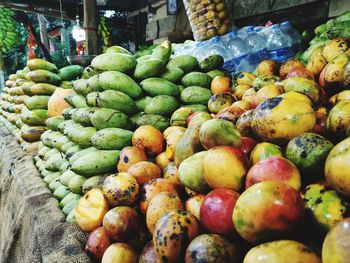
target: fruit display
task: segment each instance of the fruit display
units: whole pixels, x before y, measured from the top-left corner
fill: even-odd
[[[94,262],[153,262],[157,263],[226,262],[287,262],[334,262],[345,262],[349,251],[349,154],[350,109],[348,87],[350,47],[348,38],[338,36],[319,48],[306,64],[294,58],[281,64],[271,60],[263,60],[258,66],[256,72],[241,72],[233,76],[222,70],[223,60],[219,55],[211,55],[200,61],[188,54],[171,58],[171,44],[167,41],[153,49],[152,53],[137,58],[125,49],[115,46],[95,58],[87,68],[80,70],[81,78],[54,89],[47,103],[48,115],[38,148],[35,164],[69,222],[75,223],[88,234],[85,250]],[[8,81],[1,103],[5,105],[11,101],[9,93],[16,85]],[[54,73],[69,82],[69,70],[61,69],[45,78],[51,82]],[[41,69],[29,62],[31,72]],[[33,74],[36,81],[43,81],[44,77]],[[2,122],[10,113],[5,113],[2,109]],[[28,103],[36,98],[28,96]]]
[[[9,8],[2,8],[4,7],[0,8],[0,45],[1,51],[5,53],[13,48],[17,43],[17,39],[18,37],[16,31],[17,26],[17,22],[14,18],[15,12]]]
[[[212,38],[212,37],[226,34],[230,31],[232,24],[230,16],[230,11],[227,2],[224,0],[206,0],[202,1],[198,0],[183,0],[186,9],[187,15],[190,21],[191,26],[195,41],[201,41]]]

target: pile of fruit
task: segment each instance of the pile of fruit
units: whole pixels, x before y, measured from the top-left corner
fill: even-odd
[[[136,58],[125,49],[115,46],[95,58],[89,67],[85,68],[80,79],[74,81],[63,89],[55,88],[48,104],[47,130],[42,133],[35,162],[42,176],[70,222],[75,222],[84,230],[90,233],[86,246],[87,253],[97,262],[246,262],[296,262],[321,262],[321,252],[323,262],[346,262],[349,254],[348,201],[350,197],[349,170],[350,97],[347,89],[350,82],[349,39],[339,37],[328,42],[305,63],[297,60],[290,60],[281,65],[271,60],[262,61],[258,66],[256,73],[242,72],[232,78],[222,68],[223,60],[220,56],[212,55],[199,62],[193,56],[187,55],[170,58],[171,46],[168,42],[156,47],[151,54]],[[1,104],[7,106],[9,95],[3,94]],[[9,82],[11,89],[25,85],[20,81],[16,84]],[[9,114],[2,111],[7,118]]]
[[[17,39],[18,37],[16,31],[18,23],[15,21],[14,16],[14,11],[9,8],[0,8],[0,45],[1,51],[5,53],[13,48],[17,43]]]

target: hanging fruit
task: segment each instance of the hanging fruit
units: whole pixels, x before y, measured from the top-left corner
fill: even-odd
[[[2,52],[6,53],[8,51],[14,47],[17,42],[17,35],[16,31],[17,27],[17,23],[14,19],[14,11],[13,11],[9,8],[0,8],[0,45]]]

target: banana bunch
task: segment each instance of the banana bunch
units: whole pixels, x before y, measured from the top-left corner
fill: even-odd
[[[109,41],[110,31],[107,27],[106,22],[106,20],[104,16],[101,16],[98,25],[98,35],[103,38],[104,45],[108,46]]]
[[[1,50],[5,53],[16,45],[17,41],[18,35],[16,31],[18,23],[14,20],[14,11],[8,8],[0,8],[0,46]]]

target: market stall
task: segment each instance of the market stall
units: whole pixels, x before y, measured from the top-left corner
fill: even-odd
[[[350,165],[349,141],[350,129],[350,11],[345,11],[331,17],[325,11],[309,18],[311,26],[286,20],[285,15],[297,10],[306,14],[313,8],[326,9],[325,1],[296,1],[286,6],[282,3],[262,3],[237,15],[237,9],[244,4],[223,0],[185,0],[183,5],[173,1],[138,1],[134,8],[123,2],[86,0],[73,2],[68,0],[58,3],[39,1],[35,3],[0,3],[7,6],[0,9],[0,46],[4,54],[5,81],[0,94],[0,210],[2,222],[0,226],[0,262],[9,263],[23,262],[182,263],[284,262],[337,263],[347,262],[349,257]],[[9,64],[10,58],[23,52],[23,43],[27,43],[24,57]],[[257,15],[251,24],[244,23],[253,15]],[[186,16],[186,24],[178,20]],[[29,13],[39,11],[41,15]]]

